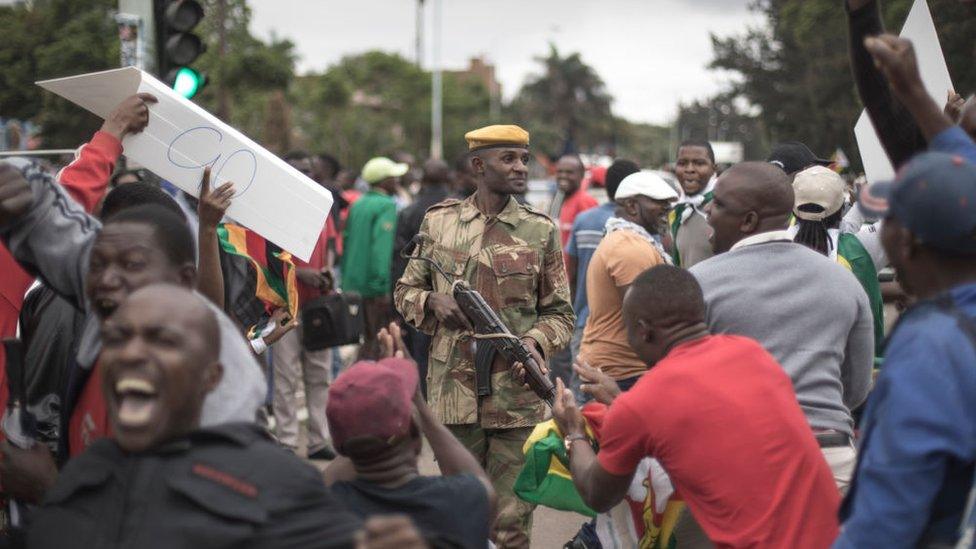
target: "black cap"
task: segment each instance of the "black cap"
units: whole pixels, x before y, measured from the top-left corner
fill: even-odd
[[[778,144],[774,147],[767,160],[768,162],[778,166],[785,171],[788,175],[792,175],[814,165],[828,166],[833,163],[831,160],[819,158],[803,143],[796,141],[791,141]]]

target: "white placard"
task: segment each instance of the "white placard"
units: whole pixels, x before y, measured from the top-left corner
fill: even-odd
[[[36,83],[105,119],[123,99],[136,93],[152,93],[159,101],[149,107],[150,119],[147,128],[141,133],[126,136],[123,141],[125,155],[193,196],[197,196],[204,166],[212,166],[212,184],[214,188],[229,180],[235,183],[236,193],[227,215],[302,260],[308,261],[334,201],[329,192],[279,158],[189,100],[181,96],[151,75],[133,67],[118,69],[38,82]]]
[[[744,157],[744,148],[742,142],[732,142],[710,141],[714,154],[716,164],[735,164],[743,161]]]
[[[944,104],[948,90],[953,89],[951,80],[932,17],[926,0],[915,0],[899,36],[912,40],[918,62],[920,74],[926,89],[939,105]],[[864,109],[855,126],[855,135],[860,152],[867,180],[871,183],[893,179],[895,171],[878,137],[872,122]]]
[[[891,162],[883,148],[866,110],[860,115],[854,128],[855,137],[857,142],[866,178],[871,183],[890,180],[894,178],[895,172]]]

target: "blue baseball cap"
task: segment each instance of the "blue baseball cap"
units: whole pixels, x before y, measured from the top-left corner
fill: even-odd
[[[881,182],[862,188],[857,202],[865,214],[871,217],[895,218],[913,233],[922,243],[933,248],[953,253],[966,254],[976,254],[976,167],[959,156],[935,152],[926,152],[916,156],[899,171],[894,181]]]

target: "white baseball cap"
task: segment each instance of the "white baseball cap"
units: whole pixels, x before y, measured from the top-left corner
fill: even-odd
[[[846,183],[841,176],[829,168],[817,165],[798,172],[795,176],[793,184],[795,197],[794,208],[794,213],[798,218],[811,221],[820,221],[832,215],[841,209],[845,200]],[[799,207],[810,204],[818,206],[823,210],[818,212],[804,211]]]
[[[642,195],[657,200],[677,200],[679,196],[675,189],[670,185],[660,176],[651,172],[641,171],[629,175],[622,180],[615,194],[615,200]]]

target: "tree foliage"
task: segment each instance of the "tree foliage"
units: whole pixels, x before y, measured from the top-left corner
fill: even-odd
[[[283,93],[288,90],[293,78],[296,59],[293,42],[274,37],[267,43],[253,36],[249,30],[251,12],[245,0],[204,0],[205,17],[201,24],[200,33],[207,46],[207,51],[193,64],[207,74],[210,82],[194,100],[246,134],[275,152],[284,153],[290,144],[291,115]],[[224,40],[221,48],[221,33]]]
[[[571,150],[604,151],[613,147],[615,121],[611,113],[612,98],[606,90],[604,83],[595,70],[584,62],[578,52],[562,56],[555,45],[550,44],[548,56],[535,58],[543,67],[542,73],[529,79],[516,96],[509,109],[515,119],[532,129],[532,142],[552,155]]]
[[[209,83],[193,100],[277,154],[295,146],[336,154],[345,165],[359,166],[372,156],[403,151],[420,158],[429,155],[431,75],[399,55],[374,51],[346,57],[322,73],[295,76],[296,53],[293,42],[272,36],[270,40],[257,39],[249,30],[251,12],[245,0],[203,0],[205,16],[197,30],[208,50],[192,65],[208,75]],[[100,121],[80,108],[35,87],[34,81],[113,68],[119,64],[119,41],[114,15],[117,0],[36,0],[31,3],[0,7],[0,32],[6,38],[0,48],[0,117],[32,120],[40,126],[45,147],[74,147],[90,138]],[[553,46],[547,55],[538,58],[540,71],[530,78],[509,105],[503,105],[504,120],[522,124],[532,132],[533,147],[553,156],[567,149],[593,153],[625,154],[644,163],[662,163],[668,155],[668,129],[630,122],[612,115],[612,99],[599,75],[577,53],[563,54]],[[444,72],[443,85],[444,156],[450,161],[467,149],[462,135],[469,130],[493,122],[490,93],[479,77],[461,72]]]
[[[118,32],[111,13],[117,2],[112,0],[37,0],[31,5],[0,6],[0,36],[4,37],[0,50],[0,116],[35,121],[41,125],[44,144],[48,147],[75,147],[100,125],[98,118],[39,88],[33,83],[39,80],[102,70],[117,67],[119,62],[119,45]]]
[[[699,100],[680,107],[678,117],[674,123],[674,139],[676,143],[691,139],[715,141],[730,141],[743,143],[744,158],[749,159],[765,158],[769,146],[761,119],[747,112],[739,105],[733,95],[727,93],[718,95],[708,100]],[[673,156],[677,151],[669,151]]]
[[[667,163],[670,159],[671,139],[671,128],[649,124],[633,123],[619,117],[615,122],[615,147],[610,152],[611,156],[633,160],[643,167],[658,167]]]
[[[430,112],[431,75],[399,55],[376,51],[346,57],[323,73],[298,78],[292,94],[296,107],[301,113],[297,118],[297,125],[309,149],[331,151],[345,164],[357,167],[373,156],[403,151],[422,157],[429,154],[431,127]],[[488,123],[489,94],[482,82],[453,73],[445,73],[443,79],[443,144],[445,157],[450,160],[466,149],[462,134],[471,129]]]
[[[828,154],[839,145],[850,153],[856,150],[852,128],[861,109],[851,75],[849,60],[846,13],[840,0],[757,0],[752,7],[764,15],[767,23],[764,28],[753,28],[738,36],[712,37],[714,57],[710,67],[729,71],[736,77],[730,81],[728,94],[744,98],[759,110],[759,118],[770,142],[799,139],[821,154]],[[930,6],[957,90],[976,91],[976,68],[972,61],[976,53],[976,18],[972,9],[954,0],[930,0]],[[895,32],[899,31],[913,0],[888,0],[883,3],[883,15],[887,28]]]

